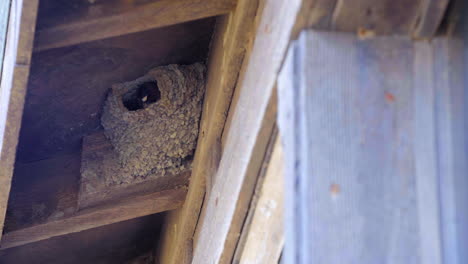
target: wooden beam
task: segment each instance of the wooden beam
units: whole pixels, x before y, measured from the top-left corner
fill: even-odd
[[[229,13],[235,7],[236,1],[232,0],[161,0],[141,3],[135,3],[135,1],[106,1],[101,4],[89,4],[88,12],[82,12],[81,16],[69,22],[63,23],[67,19],[62,17],[57,17],[57,19],[45,28],[38,29],[34,51],[39,51],[82,43],[132,33],[138,32],[185,22]],[[98,15],[91,10],[99,10]]]
[[[248,217],[242,231],[241,240],[237,246],[233,263],[251,263],[262,264],[279,263],[280,256],[284,245],[284,232],[283,228],[284,224],[284,182],[283,175],[284,165],[282,147],[279,138],[273,138],[271,157],[266,161],[267,167],[262,179],[258,181],[254,197],[251,204]]]
[[[105,154],[113,151],[110,143],[104,136],[102,132],[97,132],[84,138],[82,153],[74,153],[57,156],[52,158],[24,164],[16,163],[15,168],[15,185],[10,198],[4,239],[0,243],[0,248],[13,247],[53,237],[81,231],[88,229],[178,208],[182,205],[185,197],[190,171],[186,171],[176,175],[168,175],[132,185],[106,186],[97,179],[86,183],[95,187],[98,191],[83,193],[78,186],[84,184],[80,174],[83,170],[83,159],[90,159],[89,153],[95,151],[96,166],[102,166],[110,164],[100,164]],[[107,176],[102,172],[96,172],[102,176]],[[42,209],[35,211],[34,207]]]
[[[255,200],[254,193],[258,184],[261,184],[264,172],[262,170],[269,159],[271,154],[271,146],[276,136],[275,127],[277,112],[277,99],[276,92],[273,92],[269,100],[255,144],[252,151],[252,156],[256,158],[251,160],[248,166],[237,202],[236,202],[233,220],[230,226],[227,239],[224,247],[220,262],[223,263],[230,263],[235,253],[236,248],[240,242],[242,233],[250,226],[246,223],[249,211],[252,205],[252,200]],[[194,241],[200,243],[199,238],[202,231],[201,225],[198,224]],[[204,206],[199,223],[204,223],[207,215],[207,207]],[[232,123],[227,123],[225,129],[225,133],[223,137],[228,135],[227,131]],[[232,111],[230,116],[232,119]],[[205,201],[210,198],[208,196]]]
[[[214,178],[220,159],[222,148],[221,139],[234,90],[238,80],[242,64],[248,54],[255,29],[255,19],[258,7],[258,0],[240,0],[232,13],[218,19],[211,47],[208,65],[206,92],[198,142],[193,165],[192,174],[186,201],[182,209],[169,213],[163,233],[162,243],[158,251],[158,263],[173,264],[182,264],[191,262],[193,246],[193,238],[205,195],[205,191],[210,191],[213,184]]]
[[[449,0],[416,0],[412,1],[400,0],[359,0],[355,1],[337,0],[307,0],[309,6],[306,25],[315,29],[343,31],[357,33],[362,37],[366,37],[373,34],[390,35],[400,34],[418,38],[430,38],[434,36],[441,23],[449,2]]]
[[[233,258],[230,254],[230,240],[238,238],[239,234],[235,233],[238,219],[236,217],[246,217],[238,214],[243,208],[241,202],[244,183],[250,180],[247,176],[251,173],[252,165],[258,162],[256,144],[263,139],[262,128],[268,104],[272,94],[277,75],[287,49],[296,18],[302,4],[301,0],[283,1],[265,1],[257,16],[257,30],[253,42],[253,47],[248,58],[244,63],[241,77],[237,83],[236,89],[239,89],[239,99],[232,113],[232,118],[223,153],[210,194],[204,206],[206,210],[204,221],[199,224],[200,231],[194,250],[192,263],[228,263]]]
[[[3,63],[0,87],[0,231],[3,230],[4,220],[11,183],[20,127],[29,72],[30,61],[36,18],[38,4],[38,0],[13,0],[11,3],[6,41],[5,54],[2,64]]]
[[[186,188],[179,188],[177,189],[167,190],[137,197],[130,198],[120,202],[84,210],[70,217],[49,222],[11,232],[5,234],[0,244],[0,249],[5,249],[39,241],[58,236],[74,233],[101,226],[119,222],[135,218],[178,208],[183,204],[186,193]]]

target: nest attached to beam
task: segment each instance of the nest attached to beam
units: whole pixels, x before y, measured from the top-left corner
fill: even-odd
[[[205,66],[200,63],[186,66],[180,65],[171,65],[155,68],[142,77],[130,82],[113,85],[105,103],[101,122],[105,130],[105,134],[117,152],[120,166],[118,176],[109,179],[107,185],[131,183],[154,175],[159,176],[167,173],[176,174],[189,168],[196,145],[205,84]]]

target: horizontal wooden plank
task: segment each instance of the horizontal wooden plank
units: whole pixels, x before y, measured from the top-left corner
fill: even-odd
[[[332,0],[307,0],[309,13],[307,23],[310,26],[317,29],[356,32],[363,37],[375,34],[391,35],[396,34],[408,35],[419,38],[426,38],[433,37],[440,25],[444,14],[450,0],[416,0],[412,1],[400,0],[360,0],[354,1]]]
[[[145,1],[136,4],[137,1],[105,1],[102,3],[91,4],[91,0],[86,12],[81,13],[79,17],[64,23],[67,19],[63,17],[57,17],[56,21],[51,22],[43,28],[38,29],[34,51],[38,51],[72,45],[132,33],[139,32],[155,28],[167,26],[189,21],[220,15],[228,13],[235,7],[236,1],[232,0],[162,0],[158,1]]]
[[[127,199],[119,203],[87,209],[79,212],[77,214],[70,217],[53,221],[4,234],[2,241],[0,243],[0,249],[4,249],[19,246],[54,237],[82,231],[101,226],[119,222],[147,215],[175,209],[181,206],[185,200],[186,188],[177,188],[179,189],[167,190],[137,197]]]
[[[137,264],[147,264],[150,262],[132,262],[131,259],[146,253],[150,251],[155,243],[154,237],[158,237],[165,217],[161,214],[156,214],[91,229],[76,233],[57,237],[17,247],[0,250],[0,263],[29,264],[33,263],[56,264],[112,264],[116,263]]]

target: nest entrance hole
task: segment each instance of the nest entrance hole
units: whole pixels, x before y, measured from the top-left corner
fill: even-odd
[[[158,86],[156,81],[149,81],[141,84],[136,87],[136,88],[129,91],[122,96],[122,101],[124,106],[130,111],[134,111],[138,110],[143,109],[148,105],[155,103],[161,99],[161,93]]]

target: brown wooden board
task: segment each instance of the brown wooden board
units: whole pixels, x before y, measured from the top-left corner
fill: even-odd
[[[148,216],[91,229],[84,231],[63,236],[56,237],[18,247],[0,250],[0,263],[5,264],[27,264],[36,263],[59,264],[97,264],[146,264],[149,262],[131,262],[136,259],[147,256],[151,257],[151,252],[158,241],[158,237],[162,227],[164,214],[157,214]]]
[[[65,1],[46,2],[42,5],[50,5],[43,8],[41,14],[45,19],[38,26],[34,50],[37,51],[66,46],[132,33],[149,30],[154,28],[172,25],[194,20],[215,16],[227,13],[234,8],[236,0],[166,0],[152,1],[148,0],[134,1],[109,0],[107,1]]]
[[[398,34],[407,35],[418,38],[429,38],[434,36],[439,27],[449,2],[449,0],[417,0],[413,1],[401,0],[360,0],[356,1],[338,0],[327,1],[321,0],[307,0],[308,4],[309,14],[306,24],[316,29],[355,32],[361,37],[365,37],[376,34],[391,35]]]
[[[17,163],[15,171],[12,190],[9,202],[5,227],[6,237],[1,241],[0,246],[13,245],[23,244],[43,239],[47,237],[52,237],[112,223],[176,208],[182,205],[186,191],[183,187],[178,189],[175,188],[187,182],[188,174],[180,175],[163,184],[159,181],[117,190],[117,193],[102,192],[90,197],[87,202],[93,205],[92,209],[82,210],[78,206],[79,183],[80,179],[81,153],[73,153],[35,162],[23,164]],[[15,234],[21,234],[26,232],[26,238],[17,238]],[[123,214],[118,210],[125,210]],[[37,235],[32,235],[35,231]]]
[[[39,161],[25,164],[16,163],[15,169],[5,222],[5,232],[10,232],[43,223],[49,220],[70,216],[77,211],[77,204],[80,173],[80,166],[81,160],[80,153],[73,153]]]
[[[49,221],[45,223],[7,233],[3,237],[0,243],[0,249],[15,247],[59,236],[70,234],[102,226],[157,213],[175,209],[181,206],[185,200],[186,188],[181,188],[167,190],[125,199],[120,201],[79,211],[71,216]]]

